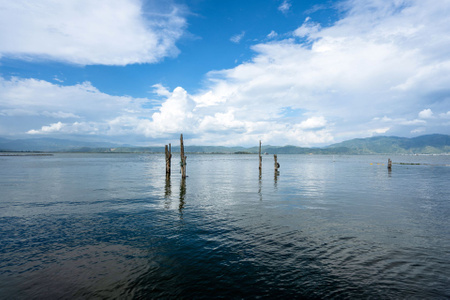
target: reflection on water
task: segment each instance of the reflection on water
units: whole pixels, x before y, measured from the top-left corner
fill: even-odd
[[[170,198],[172,193],[171,188],[171,180],[170,175],[166,175],[165,188],[165,198]]]
[[[170,208],[171,204],[171,198],[172,194],[171,185],[171,181],[170,174],[166,174],[165,186],[164,191],[165,191],[164,195],[165,201],[165,208]]]
[[[277,185],[278,177],[280,174],[280,172],[276,170],[274,172],[274,189],[277,190]]]
[[[281,175],[274,172],[272,159],[264,155],[262,172],[258,171],[258,155],[191,155],[189,178],[184,180],[174,169],[171,178],[165,176],[165,155],[57,154],[51,157],[0,157],[0,294],[4,298],[259,298],[450,298],[448,270],[450,266],[450,241],[449,200],[450,157],[417,158],[430,165],[398,165],[399,161],[414,162],[412,157],[391,157],[394,163],[390,173],[385,164],[388,158],[380,156],[325,156],[279,155],[278,160],[283,167]]]
[[[182,218],[183,214],[183,209],[185,204],[186,186],[186,178],[184,177],[182,177],[180,183],[179,203],[179,205],[180,218]]]

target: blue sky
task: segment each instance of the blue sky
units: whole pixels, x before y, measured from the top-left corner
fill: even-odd
[[[322,146],[352,138],[380,135],[414,136],[433,133],[450,134],[450,1],[388,0],[303,1],[275,0],[245,1],[188,0],[170,1],[128,0],[39,0],[0,1],[0,136],[11,138],[48,137],[106,141],[139,145],[161,145],[176,141],[182,131],[190,144],[253,146],[261,139],[264,144],[308,146]]]

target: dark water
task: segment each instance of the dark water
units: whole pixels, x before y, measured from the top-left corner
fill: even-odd
[[[47,157],[0,157],[0,299],[95,298],[290,298],[450,299],[450,156],[390,156],[394,163],[391,173],[386,168],[387,156],[325,156],[279,155],[280,175],[273,172],[273,156],[264,156],[262,177],[258,171],[258,157],[254,155],[188,155],[187,179],[181,180],[178,166],[179,158],[174,154],[172,179],[165,180],[164,155],[114,154],[58,154]],[[400,165],[395,162],[414,162],[422,165]]]

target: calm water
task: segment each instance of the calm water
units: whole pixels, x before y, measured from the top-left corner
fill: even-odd
[[[394,163],[392,171],[388,172],[386,165],[388,156],[327,156],[279,155],[280,174],[274,175],[272,155],[263,156],[263,176],[259,176],[257,155],[188,155],[187,178],[182,181],[179,172],[179,157],[174,154],[172,178],[166,181],[164,155],[126,154],[56,154],[52,156],[0,157],[0,299],[91,298],[317,298],[450,299],[450,156],[390,156]],[[400,165],[395,162],[414,162],[422,165]]]

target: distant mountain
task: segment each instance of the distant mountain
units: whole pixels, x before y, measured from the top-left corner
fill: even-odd
[[[409,154],[429,154],[450,153],[450,135],[434,134],[432,135],[426,135],[413,138],[393,137],[382,136],[378,137],[353,139],[321,148],[308,148],[293,146],[273,146],[267,145],[262,147],[262,152],[270,154],[382,154],[386,153]],[[0,138],[0,151],[30,151],[53,152],[122,152],[135,153],[139,152],[156,153],[164,152],[164,147],[159,146],[151,147],[137,147],[101,142],[87,142],[48,138],[25,139],[15,140]],[[256,154],[259,150],[258,146],[249,148],[239,147],[207,146],[185,146],[186,153],[217,153]],[[172,152],[179,152],[179,146],[172,147]]]
[[[51,152],[68,150],[79,149],[84,147],[91,148],[117,147],[121,145],[111,143],[101,142],[90,142],[69,140],[52,138],[43,138],[21,139],[14,140],[2,138],[0,138],[0,151],[34,151]]]
[[[450,135],[434,134],[432,135],[425,135],[413,138],[393,137],[388,137],[384,136],[350,140],[328,146],[326,149],[348,149],[345,151],[351,154],[374,154],[387,153],[410,154],[417,154],[415,153],[426,154],[450,153]]]
[[[249,153],[246,148],[242,147],[236,147],[214,146],[185,146],[185,152],[190,153],[212,153],[231,154],[239,152],[242,153]],[[153,147],[125,147],[103,148],[92,149],[89,151],[85,151],[85,148],[81,149],[74,149],[70,152],[78,151],[87,152],[125,152],[138,153],[142,152],[153,153],[161,153],[165,151],[165,148],[161,146],[157,146]],[[180,153],[180,146],[172,146],[172,153]]]

